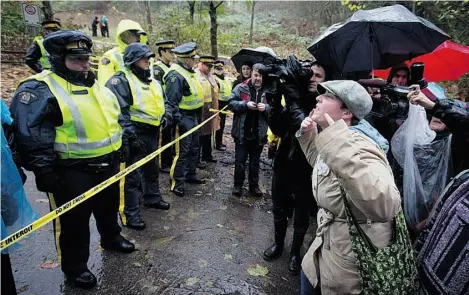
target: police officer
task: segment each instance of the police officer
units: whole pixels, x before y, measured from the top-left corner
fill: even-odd
[[[219,102],[219,109],[222,109],[227,106],[229,101],[232,89],[233,81],[229,80],[228,77],[225,77],[224,68],[225,63],[221,60],[216,60],[214,66],[214,77],[217,83],[219,90],[219,94],[218,98]],[[220,129],[216,131],[215,138],[215,149],[222,151],[224,151],[226,146],[223,143],[223,134],[225,126],[226,118],[226,114],[220,113]]]
[[[43,45],[50,55],[51,71],[47,70],[28,78],[20,84],[14,95],[11,107],[22,165],[27,169],[34,172],[37,189],[48,194],[51,211],[99,184],[117,173],[119,169],[120,153],[121,146],[125,146],[127,140],[123,133],[123,128],[119,121],[120,111],[117,99],[110,90],[95,82],[95,76],[90,70],[89,58],[92,45],[91,39],[81,32],[64,30],[47,35]],[[92,213],[95,217],[103,249],[129,253],[135,250],[135,246],[119,234],[121,230],[117,220],[119,190],[117,184],[113,184],[63,215],[54,220],[55,238],[59,261],[66,278],[76,286],[82,288],[92,288],[96,283],[96,279],[86,266],[89,256],[90,238],[89,221]]]
[[[175,61],[175,56],[172,50],[175,46],[175,42],[172,40],[165,40],[154,43],[157,47],[158,56],[158,60],[152,68],[153,77],[163,85],[163,77],[168,71],[171,63]],[[172,146],[161,153],[159,159],[160,171],[167,173],[169,173],[173,159],[174,147]],[[163,146],[171,142],[174,136],[174,129],[169,126],[167,128],[160,130],[159,147]]]
[[[130,166],[144,157],[152,153],[157,149],[160,126],[163,128],[171,124],[172,117],[169,105],[165,103],[165,96],[161,85],[155,80],[150,78],[150,58],[155,56],[147,45],[139,43],[134,43],[127,46],[124,53],[124,59],[125,67],[111,78],[105,85],[116,95],[120,103],[122,116],[126,122],[130,149],[130,153],[125,165]],[[139,204],[141,173],[143,177],[143,197],[145,206],[164,210],[168,210],[171,205],[162,199],[159,187],[159,169],[156,157],[141,167],[142,173],[135,171],[125,178],[125,199],[121,197],[121,204],[119,212],[124,225],[137,230],[145,229],[145,223],[141,220]]]
[[[211,72],[214,64],[215,58],[212,56],[200,56],[198,66],[197,77],[203,88],[204,104],[200,120],[201,122],[206,120],[214,114],[210,112],[210,109],[218,109],[218,94],[219,90],[215,80],[213,77]],[[201,150],[200,154],[201,158],[200,161],[202,165],[206,165],[206,162],[216,163],[217,161],[212,154],[212,133],[219,129],[219,117],[217,116],[202,126],[200,130],[201,134],[200,139]]]
[[[193,69],[195,65],[195,58],[198,58],[196,51],[197,45],[193,42],[188,42],[177,47],[172,51],[176,54],[177,60],[171,66],[164,78],[165,88],[165,92],[169,103],[173,108],[173,118],[176,124],[176,139],[181,134],[185,133],[199,124],[198,119],[204,102],[203,93],[203,89],[197,78]],[[170,174],[171,180],[171,189],[174,194],[181,197],[184,196],[184,183],[203,184],[205,181],[197,177],[196,173],[199,151],[199,132],[195,131],[176,144],[176,155],[173,161]]]
[[[157,46],[158,60],[154,64],[152,68],[153,76],[156,80],[163,84],[163,77],[168,71],[171,63],[175,62],[175,55],[172,51],[175,47],[175,41],[171,40],[162,40],[164,41],[159,41],[155,43],[156,48]]]
[[[123,54],[127,45],[138,42],[143,44],[147,44],[147,36],[140,24],[132,20],[124,19],[118,24],[117,31],[116,42],[118,46],[106,52],[103,56],[98,67],[98,81],[104,85],[115,73],[124,68]]]
[[[25,62],[31,69],[37,73],[41,72],[45,69],[50,69],[50,64],[48,59],[49,55],[45,49],[43,45],[44,40],[42,36],[38,36],[34,38],[32,45],[28,49],[25,58]],[[44,37],[53,32],[60,30],[60,22],[53,20],[47,20],[42,22],[42,26],[43,32]]]

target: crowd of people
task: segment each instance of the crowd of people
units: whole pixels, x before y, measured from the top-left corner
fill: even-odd
[[[451,286],[428,260],[442,253],[428,250],[429,238],[450,227],[450,223],[441,223],[439,214],[445,214],[468,199],[467,189],[461,191],[458,187],[467,187],[469,162],[469,104],[441,97],[431,101],[418,87],[412,88],[407,97],[411,106],[419,106],[428,117],[427,125],[443,137],[451,133],[451,167],[446,180],[454,188],[432,203],[439,212],[429,209],[423,219],[432,221],[417,228],[407,227],[402,214],[403,187],[410,185],[393,157],[388,117],[379,122],[369,119],[376,95],[375,89],[367,88],[352,80],[332,80],[331,70],[319,60],[308,65],[311,75],[306,83],[286,77],[275,91],[266,88],[265,65],[247,61],[240,66],[237,80],[224,73],[225,62],[209,55],[199,55],[196,43],[190,42],[177,46],[173,40],[156,41],[157,53],[151,51],[146,33],[137,22],[122,19],[117,28],[116,47],[105,53],[100,60],[97,77],[90,68],[89,59],[92,53],[92,40],[82,32],[61,30],[58,21],[44,22],[44,39],[35,40],[26,58],[27,63],[37,74],[19,83],[10,107],[13,123],[11,129],[15,139],[12,147],[17,165],[34,173],[37,189],[48,194],[52,211],[175,139],[175,145],[125,178],[124,193],[120,194],[118,184],[110,186],[83,204],[54,220],[54,232],[59,261],[66,278],[77,287],[87,289],[96,286],[96,278],[87,267],[90,240],[89,221],[92,213],[95,217],[103,249],[125,253],[135,251],[135,245],[120,234],[119,215],[123,225],[135,230],[147,228],[141,216],[141,196],[144,206],[162,210],[171,209],[160,192],[159,171],[169,173],[171,180],[170,191],[177,196],[185,197],[185,184],[202,184],[206,181],[197,175],[197,170],[218,162],[212,154],[212,147],[224,152],[223,136],[227,109],[233,113],[232,136],[235,143],[235,168],[232,192],[234,196],[242,196],[248,158],[248,188],[253,197],[263,196],[259,186],[259,161],[270,131],[279,139],[274,156],[272,187],[274,226],[274,243],[262,253],[267,262],[279,258],[283,252],[289,219],[293,218],[293,239],[289,255],[288,271],[293,275],[301,275],[301,294],[357,294],[379,290],[381,294],[463,294],[467,291],[467,262],[451,270],[452,277],[464,281],[457,286]],[[410,72],[408,66],[400,65],[391,70],[388,84],[408,86]],[[442,246],[454,256],[442,255],[442,265],[462,253],[468,237]],[[303,258],[301,251],[311,216],[318,218],[315,238]],[[371,247],[382,259],[371,259],[365,247]],[[416,261],[409,232],[420,250]],[[455,193],[459,196],[451,207],[445,203]],[[93,36],[96,32],[97,16],[93,22]],[[421,274],[420,287],[417,280],[417,269]],[[201,130],[193,130],[203,122]],[[392,250],[376,252],[383,248]]]

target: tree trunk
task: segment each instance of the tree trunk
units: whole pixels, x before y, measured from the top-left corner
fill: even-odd
[[[149,33],[152,34],[152,29],[151,13],[150,9],[149,0],[145,0],[144,3],[146,19],[146,21],[148,28]]]
[[[217,25],[218,27],[217,20],[217,7],[219,6],[215,6],[214,2],[210,1],[209,9],[209,13],[211,22],[210,34],[211,44],[211,54],[216,58],[218,58],[217,42]]]
[[[44,15],[44,20],[53,20],[53,16],[54,17],[50,2],[51,1],[42,1],[42,8]]]
[[[190,23],[193,24],[194,22],[195,6],[196,1],[189,1],[190,18]]]
[[[250,46],[252,46],[253,38],[253,32],[254,20],[254,16],[256,0],[252,2],[251,11],[251,16],[250,33],[249,42]]]

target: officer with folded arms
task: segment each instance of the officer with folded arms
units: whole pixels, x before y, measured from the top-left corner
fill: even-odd
[[[110,90],[96,82],[94,74],[90,71],[91,39],[81,32],[64,30],[50,34],[44,39],[44,46],[50,55],[51,69],[30,77],[21,83],[14,95],[11,108],[22,166],[34,172],[37,189],[48,194],[51,210],[55,209],[108,179],[119,172],[120,152],[121,146],[125,146],[127,141],[120,118],[120,110],[118,100]],[[121,236],[117,218],[119,191],[117,183],[111,185],[61,216],[54,220],[55,241],[61,268],[69,282],[78,287],[88,289],[96,285],[96,279],[87,266],[90,248],[90,235],[89,222],[92,213],[95,217],[97,227],[101,237],[102,248],[123,253],[133,252],[136,246]]]
[[[121,107],[122,116],[125,121],[127,134],[130,150],[130,154],[126,161],[128,167],[157,150],[160,127],[164,128],[171,124],[172,117],[169,105],[165,103],[165,96],[160,83],[150,77],[150,58],[155,56],[148,46],[140,43],[135,43],[127,46],[124,53],[125,68],[120,71],[105,84],[115,95],[118,99]],[[121,198],[120,214],[123,224],[133,229],[140,230],[145,229],[145,223],[141,220],[139,203],[141,178],[143,175],[143,199],[146,207],[168,210],[171,205],[164,201],[161,195],[159,185],[159,169],[157,159],[155,158],[141,167],[141,173],[134,171],[125,178],[125,198]]]

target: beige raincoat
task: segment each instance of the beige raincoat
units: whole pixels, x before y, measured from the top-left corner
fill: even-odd
[[[207,76],[196,70],[197,77],[199,81],[203,87],[204,91],[204,104],[202,109],[201,122],[207,119],[215,113],[210,111],[210,109],[218,109],[218,105],[219,89],[215,80],[211,74]],[[220,119],[218,115],[203,126],[201,128],[201,135],[208,135],[214,132],[220,128]]]

